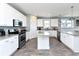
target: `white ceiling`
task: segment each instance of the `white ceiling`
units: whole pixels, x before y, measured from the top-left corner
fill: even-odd
[[[36,16],[49,17],[56,16],[69,14],[70,13],[71,15],[71,8],[69,7],[74,6],[74,13],[79,13],[79,4],[77,3],[8,3],[11,5],[15,8],[20,11],[24,14],[26,15],[27,14],[35,15]]]

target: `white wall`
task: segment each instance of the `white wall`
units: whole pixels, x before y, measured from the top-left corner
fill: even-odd
[[[30,28],[31,36],[30,34],[31,38],[35,38],[37,33],[37,18],[35,16],[31,16],[30,24]]]
[[[30,39],[38,37],[37,36],[37,17],[33,16],[30,15],[28,19],[29,24],[30,23],[27,27],[29,27],[29,31],[28,29],[27,34],[26,36],[27,40]],[[29,20],[30,20],[30,21],[29,22]]]
[[[26,21],[26,16],[25,16],[21,13],[9,5],[7,4],[0,4],[0,26],[13,26],[13,19],[17,19],[22,21],[23,22],[23,26],[27,26]]]

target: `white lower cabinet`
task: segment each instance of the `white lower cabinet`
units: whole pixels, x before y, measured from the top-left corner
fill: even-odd
[[[74,51],[79,53],[79,36],[75,36],[74,41]]]
[[[57,31],[55,30],[50,30],[52,31],[48,31],[50,32],[50,36],[53,37],[57,37]]]
[[[62,42],[74,52],[79,52],[79,36],[76,36],[65,33],[61,33],[61,42]]]
[[[0,42],[0,56],[9,56],[14,52],[15,52],[18,47],[18,36],[15,36],[8,38],[1,41]]]
[[[61,33],[61,41],[66,44],[65,41],[66,43],[66,35],[63,33]]]
[[[4,40],[6,41],[1,41],[0,44],[0,56],[5,56],[9,54],[10,49],[9,48],[8,50],[9,46],[8,40]]]
[[[39,34],[37,41],[37,48],[38,50],[45,49],[50,49],[49,38],[49,36],[42,35],[41,37]]]
[[[61,33],[61,41],[67,46],[72,49],[73,49],[73,36],[71,35],[69,35],[65,33]]]
[[[66,45],[72,49],[73,51],[73,39],[74,39],[73,35],[70,35],[66,34]]]

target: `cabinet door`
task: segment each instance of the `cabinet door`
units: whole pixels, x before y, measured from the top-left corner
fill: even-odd
[[[64,33],[61,33],[61,40],[65,45],[66,40],[65,42],[66,38],[66,37]]]
[[[52,35],[53,33],[53,36],[57,37],[57,31],[53,31]]]
[[[38,36],[37,43],[37,49],[49,49],[50,48],[49,41],[49,37],[47,36]]]
[[[28,26],[27,25],[27,20],[26,16],[22,15],[22,19],[24,20],[21,20],[23,24],[24,27]]]
[[[13,37],[8,39],[11,41],[9,42],[10,54],[8,55],[11,55],[15,50],[16,52],[16,50],[18,47],[18,37],[16,36]]]
[[[74,36],[74,41],[73,45],[74,43],[73,47],[74,45],[74,50],[75,52],[79,52],[79,36]]]
[[[55,37],[57,37],[57,31],[50,31],[50,36]]]
[[[9,54],[10,49],[9,48],[9,41],[7,40],[3,40],[5,41],[1,41],[0,44],[0,56],[8,56]]]
[[[0,42],[0,56],[8,56],[12,54],[18,47],[18,36],[15,36],[1,41]]]
[[[0,4],[0,26],[3,26],[5,24],[3,23],[7,21],[4,21],[4,12],[5,14],[4,9],[5,11],[3,4]]]
[[[0,17],[1,15],[2,19],[0,19],[1,20],[1,24],[0,25],[3,26],[12,26],[13,25],[12,21],[13,17],[12,14],[13,12],[11,7],[7,4],[1,4],[2,8],[0,8],[0,10],[2,10]]]
[[[16,36],[12,38],[11,39],[10,44],[12,44],[11,47],[12,45],[11,49],[16,50],[18,47],[18,37]]]
[[[66,40],[66,45],[70,48],[72,49],[73,47],[73,35],[67,34],[66,35],[66,39],[65,42]]]
[[[61,41],[67,46],[72,49],[73,49],[73,36],[69,34],[61,33]]]
[[[26,16],[25,16],[15,9],[9,5],[4,3],[2,4],[0,4],[0,19],[1,23],[0,21],[0,26],[13,26],[13,19],[17,19],[22,21],[23,22],[23,26],[26,26]]]

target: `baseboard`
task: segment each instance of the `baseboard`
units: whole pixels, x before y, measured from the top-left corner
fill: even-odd
[[[33,38],[27,40],[35,39],[38,37],[33,37],[35,38]]]
[[[63,44],[74,53],[74,50],[70,48],[61,41],[62,45]]]
[[[19,49],[18,48],[9,56],[13,56]]]
[[[26,43],[30,41],[29,38],[26,42]]]
[[[52,36],[48,37],[51,38],[58,39],[56,37]]]

